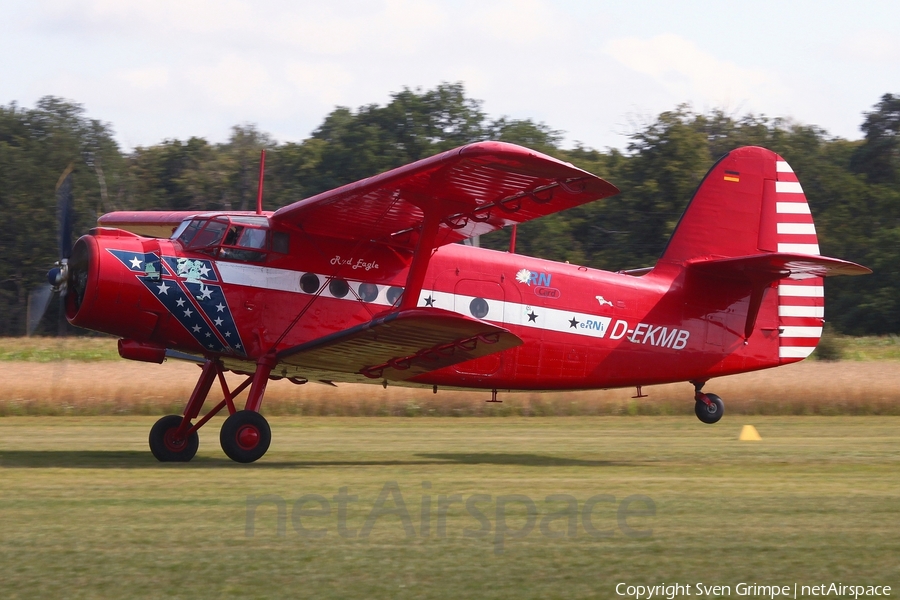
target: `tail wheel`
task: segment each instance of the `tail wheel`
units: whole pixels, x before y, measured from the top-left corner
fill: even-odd
[[[263,456],[268,449],[271,441],[271,432],[270,427],[265,418],[257,412],[248,410],[242,410],[230,415],[223,424],[220,434],[220,442],[223,450],[228,457],[237,462],[244,463],[254,462]]]
[[[184,417],[177,415],[168,415],[158,420],[150,430],[149,443],[152,454],[161,462],[186,462],[191,460],[197,452],[199,445],[199,437],[196,431],[187,436],[178,436],[178,430]]]
[[[714,394],[707,393],[705,394],[700,394],[697,399],[695,405],[695,414],[703,423],[712,424],[718,422],[722,417],[724,413],[724,404],[721,398]],[[704,396],[708,403],[703,400],[700,396]]]

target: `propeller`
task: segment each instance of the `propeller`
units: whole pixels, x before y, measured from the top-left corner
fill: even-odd
[[[59,324],[58,331],[60,336],[65,335],[65,302],[69,279],[69,259],[71,255],[74,223],[74,200],[71,175],[75,165],[71,162],[59,178],[56,188],[57,206],[56,214],[57,220],[57,238],[59,259],[47,275],[48,283],[34,289],[29,293],[26,322],[28,336],[32,335],[41,321],[49,306],[52,293],[59,293]]]

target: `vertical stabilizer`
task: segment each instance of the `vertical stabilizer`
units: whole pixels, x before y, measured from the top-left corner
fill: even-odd
[[[760,147],[744,147],[731,152],[718,161],[707,174],[685,211],[660,261],[681,266],[692,265],[732,269],[750,278],[760,289],[759,299],[764,298],[763,287],[777,287],[777,294],[765,295],[768,303],[777,300],[779,334],[779,362],[786,363],[806,358],[815,348],[822,333],[824,310],[823,277],[817,276],[818,262],[834,261],[820,257],[817,235],[807,200],[798,179],[786,161],[774,152]],[[814,265],[801,268],[795,267],[805,256]],[[747,323],[752,330],[755,312]],[[780,261],[779,268],[770,267]],[[767,265],[761,272],[760,264]]]

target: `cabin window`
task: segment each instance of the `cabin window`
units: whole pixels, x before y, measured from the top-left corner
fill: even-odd
[[[250,227],[242,225],[231,225],[218,253],[219,257],[224,259],[248,261],[263,261],[266,256],[267,231],[265,229]]]

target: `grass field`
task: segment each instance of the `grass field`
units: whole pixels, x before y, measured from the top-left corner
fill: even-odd
[[[189,464],[158,464],[149,454],[145,442],[153,417],[21,417],[0,419],[0,559],[2,598],[617,598],[615,584],[695,583],[730,585],[733,597],[740,582],[774,585],[835,583],[900,586],[900,417],[728,417],[711,427],[691,417],[505,418],[271,418],[274,435],[271,451],[256,465],[236,465],[225,458],[218,446],[218,417],[202,430],[199,455]],[[753,423],[762,435],[762,442],[737,442],[742,424]],[[248,497],[264,500],[255,511],[253,535],[248,536]],[[355,497],[343,519],[336,499],[342,491]],[[310,493],[328,501],[328,510],[318,503],[294,504]],[[584,526],[583,510],[593,496],[590,526],[597,538]],[[278,534],[277,502],[284,500],[283,536]],[[579,513],[572,533],[566,511],[573,502]],[[409,516],[409,532],[395,501],[401,497]],[[303,530],[322,530],[323,538],[302,537]],[[437,508],[456,493],[463,502]],[[534,503],[533,527],[529,530],[528,500]]]

